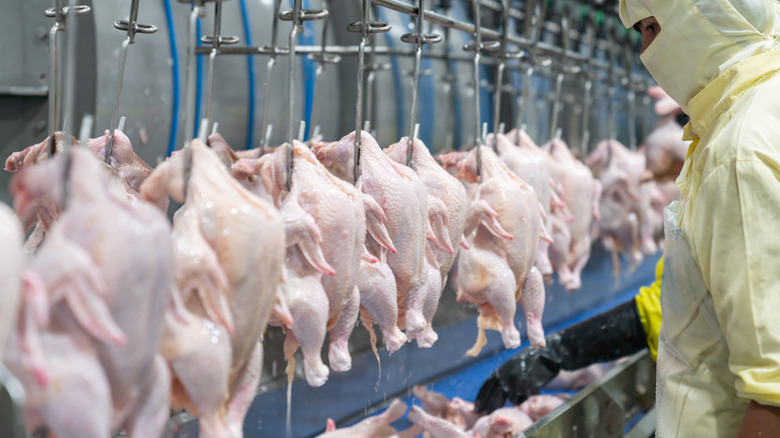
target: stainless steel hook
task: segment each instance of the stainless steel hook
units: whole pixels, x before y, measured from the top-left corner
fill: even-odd
[[[109,165],[114,142],[114,131],[123,81],[128,46],[134,43],[134,38],[136,33],[152,34],[157,31],[157,27],[149,24],[141,24],[137,22],[138,11],[139,7],[139,0],[132,0],[129,19],[116,21],[114,27],[127,33],[127,37],[124,41],[121,49],[115,89],[114,103],[112,109],[111,121],[109,127],[110,132],[105,151],[104,162]]]
[[[363,114],[363,103],[365,60],[365,49],[369,42],[369,34],[374,33],[381,33],[389,31],[391,27],[387,22],[370,22],[370,5],[368,0],[363,0],[362,5],[362,21],[351,23],[346,30],[356,33],[361,33],[361,37],[358,48],[358,65],[357,78],[356,111],[355,140],[354,149],[354,166],[353,170],[355,183],[359,179],[360,173],[359,162],[360,164],[360,147],[362,134]]]
[[[440,35],[431,33],[424,33],[423,28],[425,13],[425,0],[417,0],[417,19],[414,33],[404,34],[401,38],[402,42],[415,44],[414,61],[414,67],[412,85],[412,92],[410,114],[409,134],[408,136],[409,146],[407,150],[406,165],[412,168],[413,144],[417,136],[415,128],[417,121],[418,106],[417,104],[422,50],[423,44],[434,44],[439,42],[443,39]]]

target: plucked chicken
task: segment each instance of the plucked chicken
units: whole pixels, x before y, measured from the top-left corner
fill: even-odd
[[[382,290],[388,300],[394,293],[397,298],[399,317],[408,334],[416,334],[424,330],[426,326],[424,311],[427,288],[424,278],[425,255],[428,221],[427,193],[423,184],[413,170],[392,160],[384,154],[374,139],[366,132],[362,132],[360,146],[360,180],[358,184],[362,191],[372,197],[381,207],[386,219],[385,226],[395,251],[388,251],[387,262],[394,276],[397,291]],[[336,142],[316,144],[313,150],[321,162],[338,176],[353,182],[355,132]],[[386,315],[372,315],[374,320],[387,319]],[[381,311],[391,310],[385,305]],[[369,217],[369,230],[371,230],[371,221]]]
[[[412,157],[412,167],[422,181],[428,194],[429,211],[428,216],[433,233],[433,239],[429,236],[426,249],[425,279],[428,290],[425,297],[423,311],[426,322],[426,329],[416,336],[419,347],[430,347],[438,338],[431,324],[443,290],[446,285],[447,277],[455,259],[455,250],[461,242],[465,220],[467,199],[466,192],[462,184],[445,170],[435,161],[422,141],[416,139],[413,144]],[[384,151],[390,158],[399,163],[406,163],[409,141],[405,136],[399,143],[391,145]],[[446,210],[443,214],[436,212],[434,206]]]
[[[163,352],[170,364],[174,377],[172,406],[184,408],[201,417],[201,435],[242,437],[243,420],[256,392],[261,372],[262,356],[261,337],[269,320],[284,259],[284,230],[280,216],[272,205],[249,192],[232,178],[218,156],[196,139],[190,145],[192,156],[190,180],[185,182],[184,173],[186,152],[180,151],[159,165],[141,186],[141,194],[146,200],[157,201],[168,196],[184,204],[174,218],[174,250],[177,291],[173,313],[168,317]]]
[[[457,163],[459,176],[471,182],[478,182],[468,210],[464,232],[469,249],[460,251],[458,266],[458,300],[471,302],[479,306],[478,325],[480,329],[477,342],[467,354],[477,355],[486,342],[484,328],[500,331],[506,348],[516,348],[520,346],[520,334],[513,320],[518,300],[525,311],[527,333],[532,345],[539,347],[545,345],[541,319],[544,306],[544,286],[541,274],[535,266],[539,237],[551,240],[545,229],[538,200],[533,188],[516,176],[491,149],[483,146],[481,150],[482,160],[480,180],[477,171],[476,149],[467,153],[455,152],[442,159],[447,166]]]
[[[561,187],[560,196],[565,204],[572,219],[569,223],[559,215],[553,214],[552,221],[553,226],[552,235],[554,241],[549,250],[551,263],[558,274],[558,280],[569,292],[581,288],[581,272],[589,260],[592,240],[591,231],[593,221],[600,219],[598,204],[602,185],[596,180],[588,167],[574,157],[567,145],[559,139],[554,139],[541,147],[548,153],[548,168],[552,178]]]
[[[96,369],[90,348],[94,348],[110,388],[111,429],[124,428],[130,437],[159,436],[167,417],[170,376],[168,368],[158,353],[165,310],[169,302],[173,285],[170,228],[164,215],[151,205],[130,199],[123,192],[112,189],[109,173],[90,152],[77,148],[68,155],[60,154],[44,163],[27,168],[10,182],[16,212],[23,217],[38,199],[50,198],[60,210],[65,202],[62,186],[69,165],[67,207],[53,225],[47,239],[33,263],[27,282],[39,285],[37,295],[52,302],[64,302],[70,312],[56,307],[50,316],[57,324],[77,324],[93,337],[91,347],[75,337],[68,339],[44,338],[39,345],[51,346],[54,361],[42,366],[40,359],[27,362],[40,388],[46,386],[48,369],[59,376],[70,375],[83,380],[83,374],[74,375],[78,370],[60,369],[57,365],[73,354],[73,361],[84,361],[87,369]],[[50,414],[62,419],[73,414],[73,406],[63,402]],[[42,348],[25,349],[33,359],[41,357]],[[36,311],[38,323],[46,322],[45,311]],[[92,281],[78,272],[91,271]],[[98,287],[100,276],[105,287]],[[45,302],[35,308],[46,308]]]

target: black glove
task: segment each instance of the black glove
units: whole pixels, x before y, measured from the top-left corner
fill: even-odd
[[[507,399],[517,406],[531,396],[539,393],[539,388],[547,384],[562,370],[575,370],[596,363],[617,359],[636,352],[647,347],[646,336],[640,320],[636,303],[633,299],[608,311],[546,337],[547,347],[543,349],[527,348],[503,364],[482,386],[475,401],[475,412],[491,412],[504,406]]]

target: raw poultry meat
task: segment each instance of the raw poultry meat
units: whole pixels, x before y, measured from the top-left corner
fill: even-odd
[[[592,383],[605,374],[612,366],[612,364],[597,363],[577,370],[571,371],[563,370],[552,380],[544,387],[549,389],[568,390],[579,389]]]
[[[328,419],[325,433],[317,436],[317,438],[390,438],[399,436],[396,430],[389,425],[403,416],[407,409],[407,405],[396,398],[383,413],[367,418],[350,427],[336,430],[334,420]],[[412,438],[412,436],[407,437]]]
[[[351,369],[351,360],[347,343],[358,316],[360,297],[356,284],[358,267],[364,250],[366,231],[366,219],[363,195],[353,186],[331,175],[305,145],[296,141],[293,147],[293,166],[291,190],[281,202],[280,211],[285,224],[287,247],[285,283],[280,286],[295,322],[288,328],[287,343],[298,343],[304,355],[307,380],[311,386],[323,385],[328,376],[328,368],[321,362],[320,353],[326,331],[330,334],[329,364],[334,371],[341,372]],[[262,158],[272,160],[272,176],[262,176],[263,181],[271,183],[270,192],[281,193],[285,187],[287,178],[286,161],[287,145]]]
[[[477,355],[486,342],[484,328],[501,331],[505,348],[516,348],[520,346],[520,334],[514,323],[517,300],[525,311],[527,333],[532,345],[542,348],[545,344],[541,320],[544,303],[544,286],[542,276],[535,266],[539,237],[549,239],[542,220],[542,213],[534,190],[508,169],[506,165],[490,148],[481,147],[482,162],[481,177],[468,210],[464,233],[470,249],[460,252],[458,264],[458,300],[471,302],[479,306],[479,334],[477,342],[467,354]],[[476,148],[468,153],[452,153],[443,159],[447,167],[457,161],[460,176],[471,182],[477,182]]]
[[[70,263],[94,264],[93,270],[102,273],[107,289],[100,295],[108,307],[108,312],[100,311],[101,300],[88,295],[89,287],[75,277],[66,277],[78,282],[65,290],[65,298],[78,323],[94,336],[113,341],[110,345],[96,340],[93,344],[110,386],[112,403],[111,428],[125,427],[130,437],[159,436],[168,413],[169,371],[158,351],[164,312],[170,299],[173,282],[172,274],[170,228],[164,215],[151,205],[130,199],[124,194],[113,191],[109,184],[109,174],[90,152],[77,148],[70,152],[68,206],[54,225],[36,260],[44,266],[40,272],[50,276]],[[59,209],[64,203],[62,185],[66,163],[64,154],[59,154],[54,159],[28,168],[12,179],[10,188],[17,213],[23,216],[36,200],[46,197],[53,199]],[[49,294],[57,295],[58,291],[51,286]],[[111,325],[108,320],[117,322],[114,330]]]
[[[596,148],[588,155],[586,163],[593,171],[594,175],[601,181],[602,191],[599,202],[600,220],[598,226],[605,247],[613,252],[613,260],[617,261],[616,252],[622,252],[627,255],[632,268],[638,265],[645,255],[654,254],[658,249],[655,239],[655,224],[652,217],[652,187],[649,180],[642,181],[642,176],[645,172],[645,157],[643,153],[630,150],[615,140],[606,140],[599,143]],[[619,272],[617,263],[615,269]]]
[[[647,168],[657,180],[676,179],[682,168],[690,142],[683,140],[683,129],[675,120],[677,116],[683,113],[679,105],[673,100],[658,86],[648,88],[648,94],[656,100],[654,109],[659,118],[654,128],[648,135],[644,143],[644,151],[647,162]]]
[[[530,397],[519,406],[517,408],[528,416],[534,423],[565,402],[568,396],[558,395],[535,395]]]
[[[425,329],[424,307],[427,288],[424,276],[425,254],[428,219],[427,193],[423,184],[414,171],[388,158],[373,138],[366,132],[361,132],[360,167],[361,176],[358,185],[363,192],[371,196],[381,207],[386,219],[385,226],[395,250],[387,254],[387,263],[393,273],[397,289],[399,320],[403,320],[407,334],[416,334]],[[353,180],[355,132],[336,142],[316,145],[313,149],[320,161],[338,176],[349,181]],[[375,321],[387,316],[371,315]],[[382,294],[390,295],[392,291],[386,290]],[[369,219],[369,231],[371,231],[371,220]],[[372,231],[373,238],[378,238]]]
[[[426,251],[425,280],[428,288],[423,309],[426,325],[425,331],[415,336],[420,347],[431,347],[438,338],[432,327],[432,320],[437,308],[442,291],[446,284],[448,274],[455,259],[455,250],[461,242],[465,218],[467,199],[466,192],[462,184],[439,165],[433,158],[425,145],[418,138],[413,142],[412,159],[412,167],[424,185],[429,196],[428,201],[429,211],[428,216],[435,240],[428,239]],[[392,145],[384,150],[385,154],[395,161],[402,164],[406,163],[409,141],[405,136],[400,142]],[[437,214],[433,206],[446,210],[445,214]],[[443,203],[443,207],[438,204]]]
[[[525,413],[515,408],[501,408],[488,415],[482,417],[477,420],[473,428],[467,431],[442,418],[435,417],[417,406],[413,406],[408,418],[414,423],[423,427],[434,438],[502,438],[506,436],[514,436],[521,432],[531,425],[532,421]]]
[[[57,218],[59,213],[52,198],[45,197],[34,202],[20,218],[25,231],[30,229],[35,223],[41,223],[40,232],[41,234],[52,225]],[[5,171],[16,172],[42,162],[49,158],[49,146],[50,138],[47,137],[44,141],[11,154],[6,161],[5,166]],[[66,133],[62,132],[57,132],[53,135],[54,139],[56,152],[61,152],[65,150]],[[67,139],[71,145],[75,145],[75,138],[68,136]],[[42,240],[39,233],[36,238]]]
[[[178,304],[168,318],[163,351],[174,373],[172,404],[177,408],[185,407],[201,417],[201,433],[205,436],[242,436],[243,419],[256,392],[261,370],[262,354],[260,339],[269,320],[284,259],[284,231],[281,218],[273,206],[250,193],[231,177],[215,153],[195,139],[190,145],[192,155],[191,176],[185,191],[184,168],[186,152],[180,151],[158,166],[141,186],[141,194],[146,199],[157,201],[166,196],[184,204],[174,218],[174,249]],[[181,321],[185,310],[193,314],[189,319],[201,322],[188,323]],[[223,338],[229,335],[229,345]]]
[[[442,418],[464,430],[468,430],[472,428],[480,416],[475,412],[473,403],[468,402],[458,397],[454,397],[451,401],[443,395],[434,391],[429,390],[422,386],[417,385],[413,387],[413,395],[420,400],[423,410],[427,413],[435,417]]]
[[[65,239],[58,224],[52,230],[52,234],[23,274],[23,300],[20,306],[11,309],[19,314],[19,322],[4,357],[5,362],[23,386],[26,395],[25,418],[27,429],[31,430],[44,425],[59,437],[104,437],[110,433],[112,404],[108,380],[98,357],[96,347],[87,335],[87,329],[98,339],[119,345],[127,341],[111,316],[104,298],[110,294],[104,276],[87,252]],[[74,412],[90,412],[80,421],[74,423],[71,419]]]
[[[547,154],[536,145],[524,130],[513,130],[505,136],[501,134],[487,136],[487,143],[490,147],[495,141],[498,155],[516,175],[533,187],[545,214],[545,225],[549,231],[552,226],[550,217],[552,207],[565,208],[553,187],[548,168]],[[542,275],[549,278],[553,271],[548,252],[550,243],[542,239],[539,243],[539,248],[536,265]],[[510,139],[517,139],[511,142]]]
[[[125,134],[119,130],[115,130],[114,143],[111,159],[112,176],[111,181],[112,185],[122,185],[128,196],[138,200],[140,184],[151,173],[152,169],[134,153],[131,143]],[[58,213],[52,200],[47,197],[36,201],[37,206],[29,209],[26,215],[22,219],[24,229],[27,230],[37,222],[35,234],[25,245],[31,254],[43,240],[45,232],[57,218]],[[5,170],[15,172],[44,161],[49,158],[49,137],[42,142],[28,147],[21,151],[15,152],[6,160]],[[99,160],[103,162],[108,135],[108,130],[104,136],[88,140],[87,145]],[[66,133],[57,131],[54,135],[55,143],[55,150],[59,153],[65,150]],[[168,199],[163,199],[159,207],[166,211],[168,207]],[[77,144],[76,139],[67,135],[67,140],[72,147]]]
[[[588,167],[574,157],[567,145],[559,139],[554,139],[541,147],[549,154],[548,169],[552,178],[560,187],[560,197],[565,204],[573,220],[569,222],[553,213],[553,225],[552,236],[554,241],[550,248],[550,260],[558,275],[559,281],[569,292],[581,288],[581,273],[589,258],[592,243],[591,228],[594,220],[599,221],[598,201],[600,196],[601,186]]]
[[[11,209],[4,204],[0,203],[0,260],[3,260],[0,264],[0,358],[5,348],[8,337],[16,321],[16,311],[20,297],[20,274],[23,264],[23,254],[21,249],[23,236],[20,222],[14,215]]]

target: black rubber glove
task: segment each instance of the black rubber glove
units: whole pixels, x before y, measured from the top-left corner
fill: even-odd
[[[543,349],[527,348],[503,364],[482,386],[475,401],[475,411],[489,413],[504,406],[507,399],[517,406],[531,396],[539,393],[539,389],[551,381],[562,370],[575,370],[596,363],[614,360],[636,352],[647,347],[646,336],[640,320],[635,300],[631,300],[612,309],[566,329],[546,337],[547,347]]]

